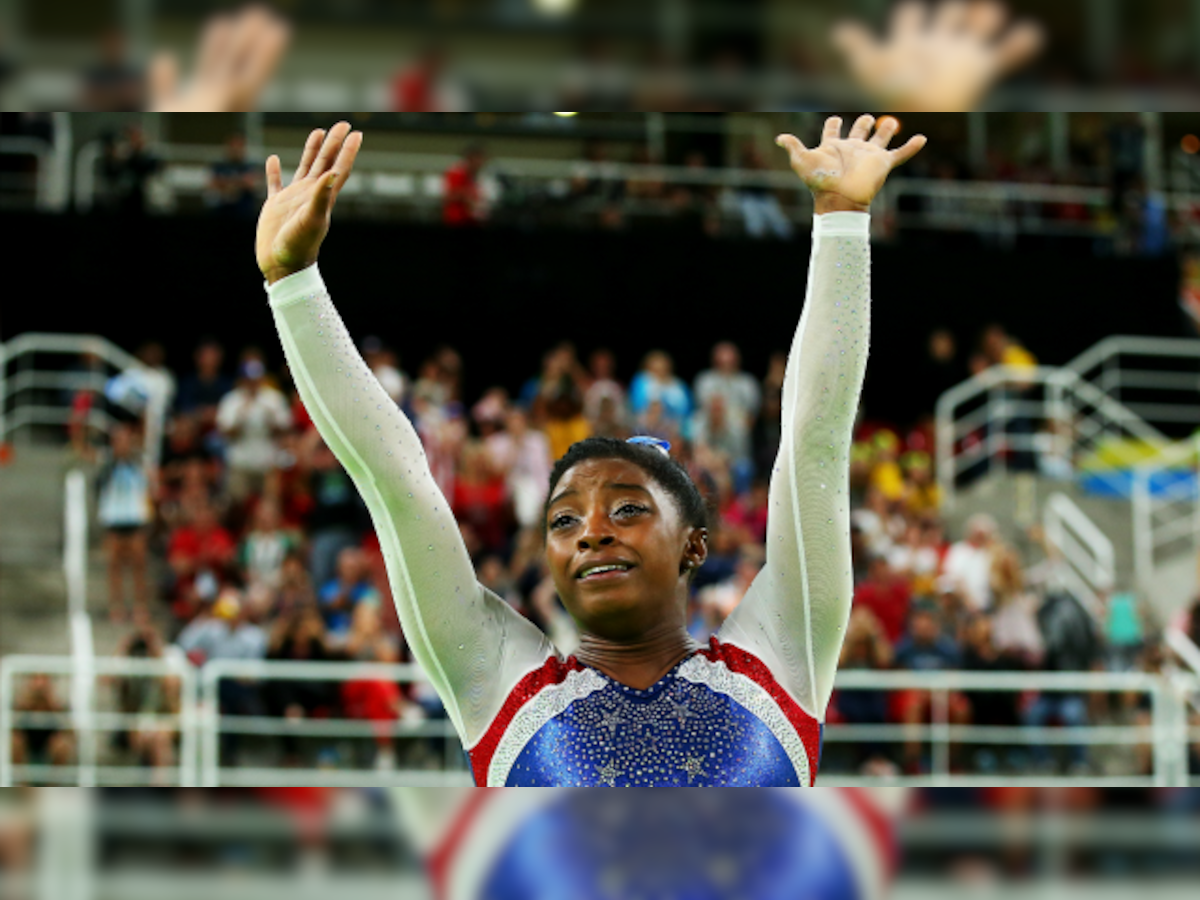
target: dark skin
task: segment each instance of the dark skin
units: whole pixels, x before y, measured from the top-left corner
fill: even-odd
[[[707,530],[687,524],[672,496],[638,465],[618,458],[584,461],[568,470],[557,485],[547,512],[546,556],[558,594],[581,632],[578,661],[632,688],[643,690],[653,685],[700,646],[687,632],[688,578],[707,557]],[[591,566],[617,562],[631,567],[626,571],[579,577]]]

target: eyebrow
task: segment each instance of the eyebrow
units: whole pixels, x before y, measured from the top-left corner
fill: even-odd
[[[629,490],[638,491],[651,497],[654,495],[646,488],[642,485],[614,482],[610,482],[603,485],[604,489]],[[570,488],[555,496],[548,505],[551,507],[565,498],[579,493],[576,489]]]

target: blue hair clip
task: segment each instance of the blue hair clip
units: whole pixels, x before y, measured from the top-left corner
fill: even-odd
[[[648,436],[635,436],[628,439],[626,443],[652,446],[662,452],[664,456],[670,456],[670,452],[671,445],[668,441]]]

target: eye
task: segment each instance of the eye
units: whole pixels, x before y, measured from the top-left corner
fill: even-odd
[[[549,530],[554,531],[561,530],[569,525],[573,522],[574,517],[568,514],[561,514],[552,518],[549,525]]]
[[[627,518],[644,513],[649,512],[649,508],[643,505],[634,503],[624,503],[619,506],[615,512],[616,517]]]

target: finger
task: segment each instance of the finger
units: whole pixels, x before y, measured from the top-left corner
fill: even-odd
[[[172,53],[159,53],[152,61],[147,74],[149,94],[149,110],[162,111],[171,104],[176,97],[178,84],[178,60]]]
[[[322,175],[330,169],[342,145],[351,129],[349,123],[343,121],[336,124],[329,132],[310,172],[310,176]]]
[[[194,78],[198,81],[208,81],[214,78],[221,68],[229,49],[229,44],[233,25],[228,16],[215,16],[204,28],[194,72]]]
[[[895,7],[892,14],[890,24],[892,39],[913,36],[924,30],[929,18],[929,6],[919,0],[905,0]]]
[[[900,130],[900,123],[895,117],[887,116],[880,120],[874,136],[871,138],[870,143],[886,149],[890,142]]]
[[[282,20],[272,18],[267,21],[251,47],[239,73],[236,89],[236,104],[234,108],[241,111],[250,111],[257,108],[259,97],[273,75],[291,39],[291,27]]]
[[[352,173],[354,164],[364,139],[363,133],[355,131],[350,134],[343,145],[332,170],[336,176],[334,182],[334,201]]]
[[[792,165],[797,165],[804,154],[808,152],[808,148],[797,138],[790,134],[781,134],[776,139],[776,144],[787,151]]]
[[[282,171],[280,159],[277,155],[271,155],[266,162],[266,176],[268,191],[268,197],[272,197],[282,189]]]
[[[1029,21],[1023,21],[1012,28],[1000,41],[996,49],[997,69],[1000,74],[1006,74],[1026,64],[1040,53],[1045,43],[1045,31],[1040,25]]]
[[[905,164],[918,154],[927,145],[927,138],[923,135],[917,135],[912,138],[903,146],[895,150],[891,151],[893,169]]]
[[[842,118],[836,116],[828,118],[825,124],[822,141],[835,141],[840,139],[843,122]]]
[[[932,30],[944,33],[958,33],[965,29],[968,21],[969,11],[968,4],[962,0],[943,0],[934,15],[932,23]]]
[[[866,114],[858,118],[852,128],[849,137],[853,140],[867,140],[876,121],[874,116]]]
[[[317,190],[314,191],[310,203],[310,207],[317,220],[321,221],[328,217],[332,208],[335,197],[335,189],[337,178],[337,172],[327,172],[323,176]]]
[[[976,0],[969,8],[965,29],[984,43],[989,43],[996,38],[1007,20],[1007,11],[1004,5],[994,0]]]
[[[293,182],[308,176],[312,164],[326,136],[325,129],[315,129],[309,136],[306,142],[300,162],[293,177]]]

